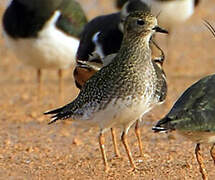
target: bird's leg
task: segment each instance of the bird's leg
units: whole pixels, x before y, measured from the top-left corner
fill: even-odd
[[[60,97],[62,95],[63,83],[63,70],[61,69],[58,70],[59,84],[59,91]]]
[[[168,34],[166,42],[166,50],[167,48],[166,53],[166,58],[168,63],[170,64],[170,59],[172,58],[171,55],[172,57],[171,51],[171,47],[170,49],[172,40],[172,35],[170,30],[168,30],[169,33]]]
[[[108,172],[109,168],[109,166],[107,160],[105,149],[104,145],[105,141],[105,139],[102,131],[100,131],[99,138],[99,143],[102,155],[103,161],[105,168],[105,172]]]
[[[37,69],[37,87],[38,85],[37,90],[37,94],[40,99],[41,93],[41,85],[42,77],[42,73],[41,69]]]
[[[211,148],[210,152],[212,159],[213,157],[214,164],[215,166],[215,151],[214,150],[215,144],[213,144],[213,146]]]
[[[127,154],[132,168],[133,171],[134,169],[135,171],[136,167],[134,163],[132,155],[127,141],[127,131],[124,130],[122,134],[121,139],[125,148]]]
[[[200,145],[199,142],[196,146],[195,151],[197,161],[199,165],[200,171],[202,175],[203,180],[208,180],[208,178],[204,163],[203,162],[203,158],[200,152]]]
[[[117,157],[121,157],[120,153],[119,152],[117,141],[116,137],[115,130],[114,128],[111,128],[111,131],[114,148],[116,158]]]
[[[140,131],[139,124],[139,120],[137,120],[135,127],[135,132],[138,142],[140,152],[140,156],[143,157],[144,153],[143,152],[143,145],[141,139]]]

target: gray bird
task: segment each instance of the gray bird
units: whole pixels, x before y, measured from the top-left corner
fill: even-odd
[[[113,13],[105,15],[95,17],[84,26],[84,29],[81,34],[80,42],[76,56],[78,60],[85,61],[90,61],[96,57],[96,59],[98,55],[101,59],[108,55],[115,53],[117,53],[121,45],[122,40],[123,36],[123,20],[127,17],[130,12],[139,11],[149,11],[150,13],[150,8],[144,3],[138,0],[132,0],[130,3],[130,1],[126,3],[123,7],[120,12]]]
[[[91,77],[104,66],[108,65],[114,58],[117,54],[110,54],[103,59],[103,63],[99,58],[98,59],[94,59],[90,61],[85,61],[77,60],[76,69],[75,67],[74,76],[76,84],[79,89],[82,89],[84,85],[87,81]],[[164,53],[160,47],[152,40],[151,39],[150,47],[151,45],[150,49],[152,49],[152,47],[156,47],[159,52],[159,55],[155,57],[152,56],[153,65],[160,70],[164,78],[165,78],[165,74],[163,70],[163,63],[165,59],[165,57]],[[138,144],[140,152],[140,156],[144,157],[143,146],[141,139],[141,135],[139,125],[139,121],[143,120],[141,119],[139,119],[136,123],[135,128],[135,132],[138,142]],[[121,156],[119,152],[117,143],[115,129],[113,128],[111,128],[111,132],[114,148],[116,158]]]
[[[195,151],[196,156],[200,169],[200,171],[204,180],[208,179],[207,173],[205,167],[203,163],[203,159],[200,153],[200,143],[212,143],[213,145],[210,152],[215,164],[215,152],[213,151],[214,147],[215,139],[215,95],[214,91],[215,83],[215,74],[203,78],[194,84],[186,90],[176,102],[168,114],[156,124],[156,126],[152,128],[155,132],[166,132],[175,130],[179,133],[191,140],[197,143]],[[215,31],[213,27],[206,21],[206,25],[215,37]]]
[[[151,10],[152,14],[156,15],[160,15],[157,17],[158,19],[159,24],[163,26],[171,32],[172,28],[176,27],[175,26],[184,22],[191,17],[194,12],[196,7],[199,5],[201,0],[139,0],[140,2],[145,3],[151,8]],[[120,9],[121,9],[126,2],[131,2],[135,0],[116,0],[116,7]]]
[[[157,16],[158,21],[161,26],[168,30],[169,34],[169,35],[166,40],[166,46],[168,50],[171,43],[172,36],[171,35],[174,29],[181,24],[185,22],[193,15],[196,10],[196,7],[200,4],[201,0],[138,0],[141,2],[147,4],[150,8],[153,15]],[[128,1],[131,2],[135,0],[117,0],[117,6],[118,8],[123,7],[122,5]],[[169,58],[171,58],[171,51],[169,51]],[[167,56],[168,58],[168,53]]]
[[[46,114],[53,114],[51,123],[61,120],[70,119],[88,127],[95,126],[100,128],[99,141],[106,172],[109,168],[104,145],[104,133],[111,128],[115,127],[119,127],[123,129],[121,138],[129,159],[132,169],[136,169],[130,149],[127,140],[127,134],[132,124],[147,112],[154,106],[162,102],[166,98],[167,86],[166,81],[160,69],[156,67],[151,59],[151,51],[149,45],[149,41],[152,35],[156,32],[168,33],[157,25],[157,19],[149,13],[138,12],[134,12],[127,17],[124,24],[124,35],[121,47],[115,58],[108,65],[104,67],[89,79],[81,90],[77,98],[70,103],[62,107],[45,113]]]
[[[110,63],[114,58],[114,53],[116,54],[120,48],[123,37],[123,21],[131,12],[138,11],[150,12],[150,8],[143,2],[139,0],[133,0],[124,3],[120,12],[105,15],[96,17],[90,21],[86,24],[82,33],[79,46],[77,53],[76,68],[75,66],[74,75],[75,83],[78,88],[81,89],[86,81],[96,72],[104,66]],[[152,59],[156,61],[164,60],[164,53],[151,39],[150,48],[153,49],[152,56],[156,55],[155,54],[155,49],[159,55]],[[140,151],[140,156],[144,155],[143,151],[143,147],[140,134],[139,121],[137,121],[135,128],[135,133],[137,138]],[[114,128],[111,128],[111,132],[115,151],[115,157],[120,157],[121,156],[118,149],[117,144],[115,132]]]

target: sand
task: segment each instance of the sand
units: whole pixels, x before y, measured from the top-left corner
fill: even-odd
[[[1,109],[0,116],[0,180],[11,179],[11,180],[32,179],[123,179],[145,179],[162,180],[201,179],[197,162],[194,155],[195,144],[174,133],[171,135],[153,133],[151,129],[154,124],[168,112],[173,104],[182,92],[193,83],[202,77],[211,74],[215,71],[215,39],[203,24],[203,19],[210,21],[215,27],[215,2],[208,0],[204,0],[196,10],[195,14],[185,23],[177,27],[172,34],[170,46],[168,52],[168,58],[165,62],[164,68],[168,79],[168,94],[166,102],[145,115],[141,124],[142,141],[144,148],[144,157],[139,157],[139,152],[133,126],[129,132],[129,141],[135,162],[139,170],[131,172],[130,165],[124,149],[119,141],[120,151],[123,157],[122,159],[114,158],[113,149],[110,132],[106,133],[106,147],[110,169],[109,173],[105,173],[100,151],[97,137],[98,129],[91,129],[81,128],[76,126],[70,122],[60,122],[51,125],[47,125],[49,119],[41,114],[45,111],[69,102],[78,94],[78,90],[74,84],[72,71],[69,68],[65,73],[63,95],[63,99],[59,99],[57,71],[44,71],[43,76],[43,83],[41,96],[38,101],[36,78],[36,71],[32,68],[25,65],[15,57],[5,45],[2,39],[0,39],[0,105]],[[100,8],[91,4],[99,2],[82,0],[84,6],[89,18],[93,17],[100,14],[114,12],[113,6],[111,1],[100,1]],[[215,179],[215,172],[213,162],[209,152],[210,145],[202,145],[201,147],[207,170],[209,175],[209,179]],[[162,35],[160,45],[165,50],[165,37]],[[3,5],[0,4],[1,17],[4,9]],[[120,129],[118,129],[118,142],[120,139]]]

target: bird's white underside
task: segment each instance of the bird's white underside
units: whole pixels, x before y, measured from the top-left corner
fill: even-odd
[[[178,24],[182,23],[188,19],[193,13],[194,11],[194,0],[180,0],[170,1],[166,1],[148,0],[140,0],[146,3],[151,7],[152,12],[156,17],[160,12],[160,14],[158,17],[158,24],[168,29],[170,29],[174,26]]]
[[[112,100],[106,108],[95,113],[91,119],[85,119],[84,115],[80,120],[75,120],[75,122],[76,122],[82,126],[91,127],[97,126],[98,127],[104,131],[102,132],[104,132],[113,127],[117,127],[122,128],[128,130],[131,125],[146,113],[149,109],[149,105],[146,103],[140,103],[134,104],[131,106],[127,106],[126,108],[126,103],[119,100],[116,106],[115,101],[116,100]]]
[[[189,139],[196,143],[207,143],[212,144],[210,143],[215,143],[215,134],[214,132],[210,132],[196,131],[184,131],[180,130],[180,131],[178,130],[177,132],[183,136],[184,136]]]
[[[79,119],[75,119],[75,121],[78,125],[87,127],[91,127],[96,126],[103,130],[104,133],[106,131],[113,127],[118,127],[123,128],[127,132],[132,124],[134,124],[137,120],[141,119],[143,115],[152,109],[155,104],[157,104],[157,102],[151,102],[152,100],[153,93],[146,95],[144,94],[141,99],[143,99],[139,102],[140,101],[134,101],[131,96],[129,96],[123,100],[121,99],[112,99],[108,105],[104,110],[100,110],[94,113],[91,113],[89,109],[84,111],[84,115]],[[148,90],[144,91],[147,92]]]
[[[48,68],[53,68],[62,69],[67,68],[70,66],[74,67],[75,63],[75,58],[76,54],[79,44],[79,40],[68,35],[59,30],[55,25],[56,22],[60,15],[60,11],[56,11],[52,17],[45,25],[39,33],[38,38],[32,38],[28,39],[20,38],[15,40],[9,37],[6,32],[3,33],[7,44],[10,49],[14,52],[18,59],[26,64],[34,67],[39,69]]]

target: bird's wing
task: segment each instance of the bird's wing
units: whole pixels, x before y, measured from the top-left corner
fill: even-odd
[[[87,18],[82,8],[79,3],[73,0],[63,0],[59,8],[61,15],[56,25],[57,25],[58,28],[62,30],[68,34],[76,37],[79,38],[84,26],[87,22]]]

